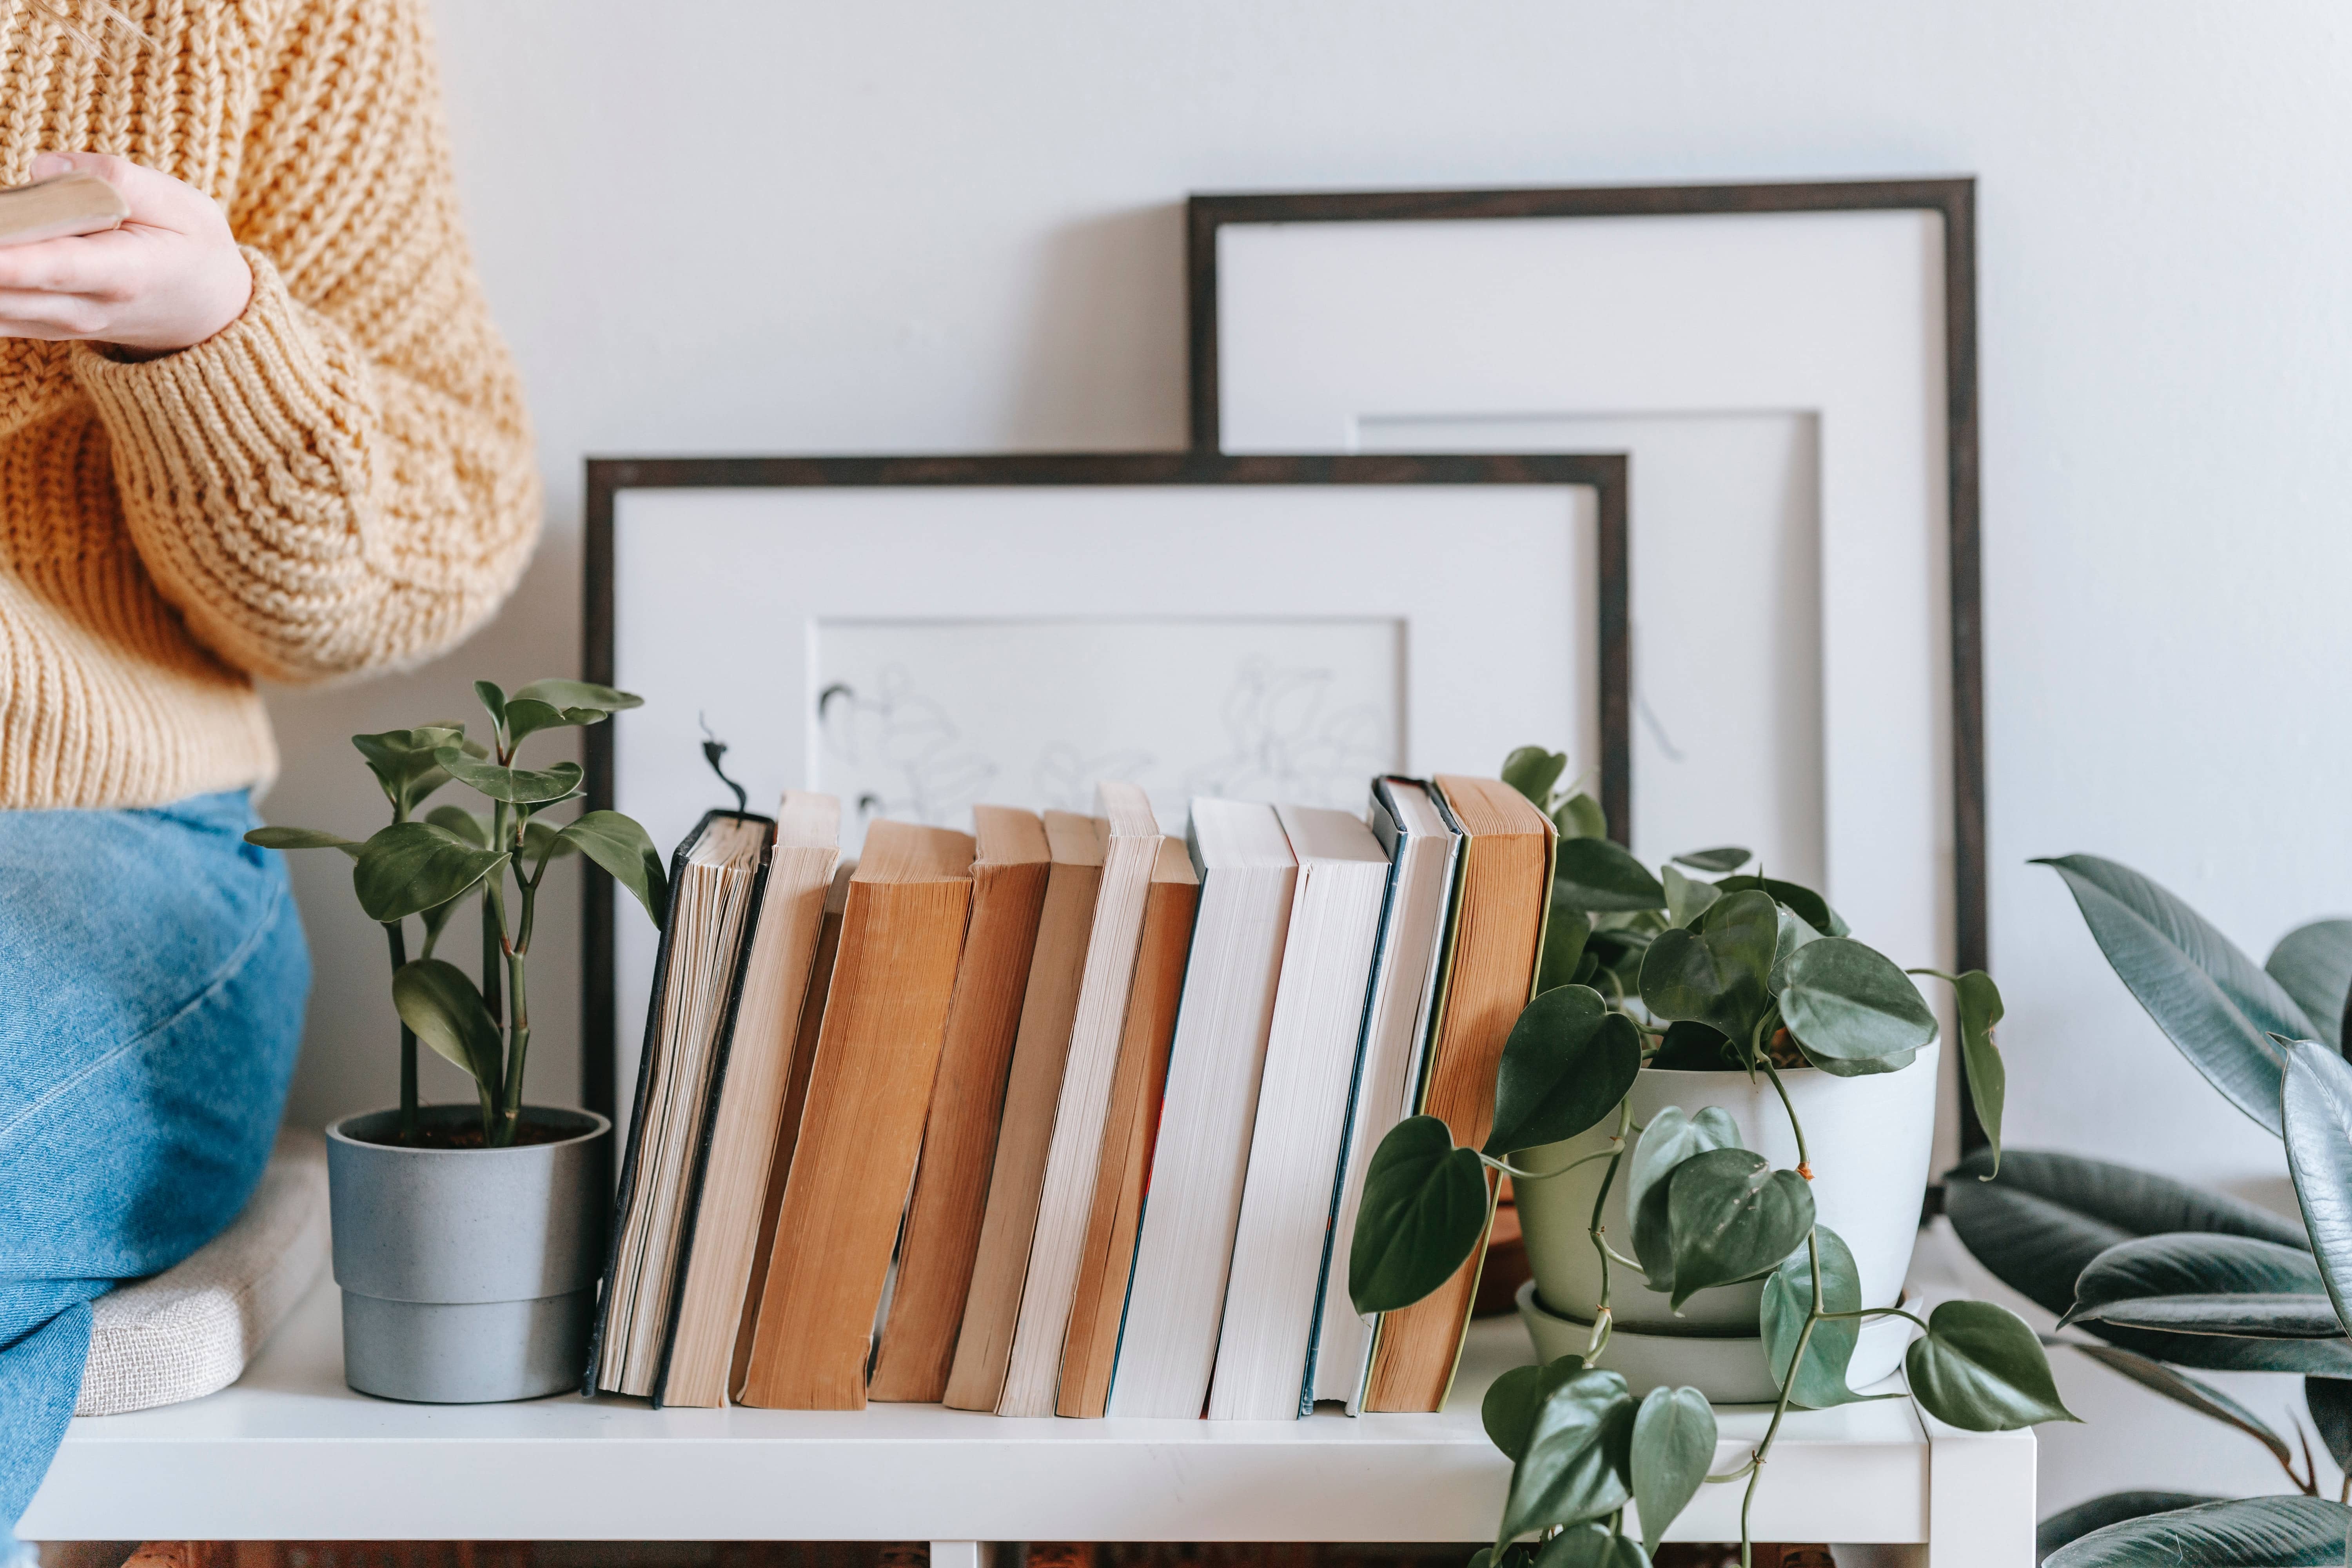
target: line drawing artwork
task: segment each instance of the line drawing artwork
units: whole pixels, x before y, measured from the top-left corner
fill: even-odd
[[[965,816],[998,773],[997,764],[981,753],[961,746],[959,728],[940,705],[914,691],[906,670],[892,666],[882,669],[864,695],[844,682],[829,685],[818,699],[819,719],[827,750],[851,765],[863,787],[846,793],[859,816],[884,816],[942,826]]]
[[[1265,658],[1249,658],[1242,662],[1219,708],[1233,749],[1226,755],[1192,769],[1184,778],[1186,795],[1220,795],[1327,806],[1352,805],[1373,774],[1388,765],[1393,747],[1385,716],[1368,702],[1342,707],[1327,715],[1323,711],[1337,675],[1331,668],[1282,668]]]

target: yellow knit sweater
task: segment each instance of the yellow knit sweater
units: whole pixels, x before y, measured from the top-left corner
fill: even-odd
[[[91,345],[0,338],[0,807],[144,805],[262,781],[275,773],[276,752],[253,678],[307,682],[417,661],[453,644],[489,615],[522,569],[541,509],[529,432],[513,367],[488,319],[457,223],[424,0],[115,0],[147,42],[83,4],[81,34],[31,0],[0,0],[0,184],[22,183],[43,150],[114,153],[177,176],[221,200],[253,268],[254,296],[241,318],[203,344],[146,363],[125,363]]]

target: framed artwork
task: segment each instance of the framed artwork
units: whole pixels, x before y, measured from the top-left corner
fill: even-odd
[[[1861,931],[1907,963],[1976,968],[1987,961],[1980,634],[1973,182],[1958,178],[1776,184],[1201,195],[1190,202],[1188,244],[1194,444],[1216,453],[1623,449],[1640,477],[1630,567],[1634,848],[1651,860],[1702,842],[1741,841],[1780,873],[1821,887]],[[1963,1095],[1948,1097],[1944,1154],[1981,1141]]]
[[[1378,772],[1492,771],[1513,746],[1544,735],[1572,740],[1621,837],[1629,823],[1626,460],[1618,454],[1410,457],[1163,454],[866,458],[651,458],[590,461],[584,663],[587,678],[642,694],[646,705],[586,731],[588,806],[628,811],[666,846],[729,795],[702,754],[707,738],[726,742],[725,769],[765,811],[786,787],[840,795],[848,853],[877,816],[968,827],[972,803],[1084,808],[1102,778],[1142,784],[1171,830],[1181,832],[1191,795],[1215,795],[1358,807]],[[642,919],[617,920],[610,880],[590,877],[585,910],[583,1102],[612,1115],[634,1052],[655,956],[655,933]]]

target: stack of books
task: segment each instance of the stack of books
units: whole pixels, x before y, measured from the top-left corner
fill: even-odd
[[[1400,1119],[1431,1113],[1473,1147],[1488,1134],[1496,1062],[1538,974],[1553,866],[1553,826],[1517,791],[1488,778],[1377,779],[1367,814],[1204,797],[1192,802],[1184,838],[1166,837],[1139,788],[1103,784],[1094,815],[978,806],[972,833],[877,821],[855,865],[841,864],[835,799],[790,793],[775,818],[714,811],[678,849],[587,1386],[677,1405],[856,1410],[870,1400],[927,1402],[1010,1415],[1295,1418],[1330,1400],[1356,1411],[1436,1411],[1449,1391],[1480,1262],[1413,1307],[1368,1321],[1348,1300],[1349,1247],[1372,1150]]]

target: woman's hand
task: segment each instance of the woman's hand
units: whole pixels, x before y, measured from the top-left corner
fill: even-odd
[[[253,278],[216,201],[175,178],[109,154],[41,153],[32,163],[33,178],[43,179],[77,170],[97,174],[115,185],[130,213],[116,230],[0,248],[0,336],[51,340],[88,340],[120,346],[147,358],[192,346],[214,335],[242,314],[250,298]]]

